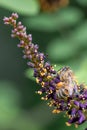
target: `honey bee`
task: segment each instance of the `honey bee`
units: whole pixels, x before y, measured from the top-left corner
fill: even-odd
[[[60,80],[61,82],[58,83],[56,87],[57,88],[56,93],[57,94],[59,98],[64,98],[65,96],[68,97],[73,95],[78,94],[78,89],[76,80],[72,71],[69,67],[64,67],[58,71],[58,76],[59,74]]]
[[[66,6],[69,2],[69,0],[39,0],[42,12],[43,11],[53,11],[59,8]]]

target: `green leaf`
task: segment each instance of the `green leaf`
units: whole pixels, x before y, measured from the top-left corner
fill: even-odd
[[[54,61],[62,60],[60,61],[65,60],[69,58],[74,56],[77,52],[78,46],[74,45],[73,42],[68,39],[69,40],[65,39],[56,39],[52,41],[51,41],[48,46],[47,48],[47,52],[50,58]]]
[[[87,58],[84,58],[82,61],[82,63],[79,67],[79,68],[76,73],[76,75],[78,78],[79,82],[86,83],[87,85]]]
[[[75,30],[71,32],[70,40],[74,42],[72,43],[77,43],[75,44],[79,45],[79,47],[87,46],[87,20],[85,20],[81,25],[80,23],[80,27],[79,25]]]
[[[35,120],[31,118],[33,117],[29,117],[31,116],[27,113],[25,112],[23,113],[22,111],[22,113],[18,119],[16,119],[15,124],[14,126],[15,130],[41,130],[40,126],[41,128],[40,124],[38,124],[34,121]]]
[[[15,87],[12,83],[4,81],[2,82],[1,80],[0,85],[0,127],[4,127],[2,128],[6,127],[6,128],[11,126],[12,125],[13,125],[15,118],[17,118],[19,114],[19,104],[18,106],[19,102],[19,94],[18,92],[15,88]]]
[[[26,0],[28,1],[22,0],[0,0],[0,6],[8,9],[11,11],[17,12],[23,15],[34,15],[38,13],[39,11],[39,5],[37,1],[38,0]]]
[[[87,0],[77,0],[78,3],[84,6],[87,6]]]
[[[25,76],[30,79],[34,81],[35,81],[35,79],[33,75],[34,72],[33,69],[27,69],[25,72]]]
[[[85,47],[87,47],[87,21],[83,22],[82,24],[72,31],[71,31],[69,35],[65,35],[67,36],[63,38],[56,38],[49,43],[47,48],[47,52],[49,56],[53,61],[57,61],[59,60],[64,61],[70,58],[74,57],[78,54],[80,53],[81,55],[81,51],[80,50]]]
[[[25,23],[26,21],[27,27],[43,31],[54,31],[59,30],[65,27],[69,27],[74,25],[80,21],[82,19],[83,15],[81,11],[79,9],[75,8],[65,8],[67,9],[63,9],[59,11],[52,14],[53,13],[49,14],[51,13],[44,13],[39,15],[35,17],[32,17],[28,19],[24,19]]]

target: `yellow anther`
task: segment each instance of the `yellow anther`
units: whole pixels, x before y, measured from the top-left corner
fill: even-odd
[[[50,108],[52,105],[51,103],[47,103],[47,104]]]
[[[53,92],[51,89],[49,93],[47,91],[48,94],[52,94]]]
[[[43,93],[40,91],[36,92],[41,95]]]
[[[43,68],[43,64],[39,64],[39,67],[42,68]]]
[[[53,77],[51,76],[47,76],[47,79],[51,79]]]
[[[66,122],[67,127],[68,126],[72,126],[71,125],[69,122]]]
[[[75,124],[75,128],[78,128],[78,124]]]
[[[41,72],[40,75],[43,76],[46,74],[43,72]]]
[[[44,69],[45,72],[47,72],[47,69]]]
[[[45,99],[46,100],[48,100],[47,96]]]
[[[49,98],[45,97],[41,97],[42,100],[47,100]]]
[[[44,87],[45,83],[43,82],[41,82],[41,86]]]
[[[51,112],[55,114],[57,113],[60,113],[62,111],[55,109]]]
[[[41,97],[41,100],[45,100],[45,98],[43,97]]]
[[[39,83],[39,79],[37,78],[36,77],[36,82]]]

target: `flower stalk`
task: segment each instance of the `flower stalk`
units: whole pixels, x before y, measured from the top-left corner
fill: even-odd
[[[13,14],[9,17],[4,17],[4,24],[9,25],[11,25],[13,28],[11,36],[20,40],[20,42],[17,46],[20,48],[23,48],[23,57],[24,59],[28,59],[28,61],[27,65],[33,69],[34,70],[34,74],[32,75],[36,78],[36,82],[40,85],[41,85],[41,89],[36,92],[41,95],[45,92],[45,96],[40,99],[44,100],[48,100],[48,105],[51,106],[49,107],[54,106],[54,110],[51,112],[56,113],[65,112],[69,119],[66,123],[67,126],[71,126],[71,124],[75,124],[76,127],[81,124],[87,120],[87,88],[86,86],[82,84],[78,84],[72,70],[71,71],[70,67],[64,67],[57,71],[54,68],[49,62],[46,62],[46,57],[44,54],[44,53],[39,52],[39,48],[37,44],[33,44],[32,41],[32,35],[26,33],[26,27],[23,26],[21,22],[17,22],[18,16],[18,14],[16,13],[11,13]]]

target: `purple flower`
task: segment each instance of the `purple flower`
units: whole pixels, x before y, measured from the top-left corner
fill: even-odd
[[[86,119],[85,115],[83,114],[81,110],[79,110],[78,113],[79,119],[78,120],[78,124],[82,124]]]
[[[34,71],[33,75],[36,79],[36,82],[41,86],[40,90],[37,91],[37,93],[41,95],[42,94],[44,93],[45,96],[41,98],[43,99],[46,100],[49,100],[49,106],[53,106],[54,108],[53,113],[66,112],[69,119],[67,123],[65,123],[69,126],[74,123],[75,125],[79,125],[86,121],[87,119],[87,90],[85,86],[85,85],[77,83],[73,73],[71,69],[68,67],[64,67],[57,71],[54,68],[48,61],[44,61],[46,60],[46,55],[45,57],[44,53],[39,52],[39,47],[37,44],[33,44],[32,41],[32,36],[31,34],[27,34],[26,29],[22,23],[16,21],[18,17],[17,13],[11,13],[13,14],[9,17],[4,17],[4,24],[11,25],[13,28],[11,36],[14,37],[18,38],[20,41],[21,42],[17,45],[19,48],[23,48],[23,58],[28,60],[28,66],[32,68]]]
[[[71,111],[71,115],[74,116],[75,115],[77,111],[76,108],[73,108]]]
[[[74,101],[74,104],[79,107],[80,106],[80,102],[78,101]]]
[[[26,64],[30,66],[28,67],[34,68],[35,65],[33,64],[35,63],[29,62]]]

